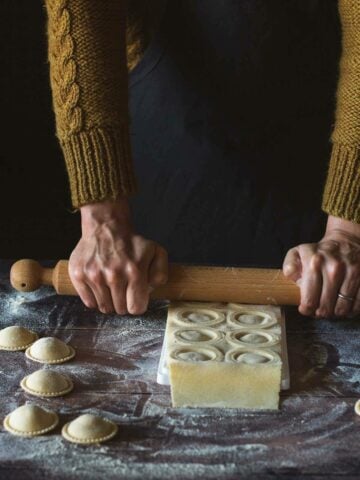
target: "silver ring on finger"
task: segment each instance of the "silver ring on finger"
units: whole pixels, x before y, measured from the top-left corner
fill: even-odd
[[[345,295],[339,292],[337,296],[342,299],[350,302],[354,302],[355,300],[355,298]]]

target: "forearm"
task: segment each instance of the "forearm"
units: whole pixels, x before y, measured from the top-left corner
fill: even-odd
[[[119,194],[129,195],[136,190],[135,180],[132,164],[129,130],[128,99],[128,84],[126,58],[125,32],[126,10],[124,0],[108,0],[104,3],[91,0],[45,0],[48,17],[48,55],[50,70],[50,82],[52,91],[57,133],[64,156],[69,176],[73,206],[77,207],[92,202],[96,202],[106,199],[116,199]]]
[[[360,224],[360,92],[360,3],[347,0],[339,0],[339,10],[342,27],[342,51],[340,63],[338,84],[336,96],[336,102],[335,123],[331,138],[333,145],[330,163],[323,198],[322,209],[329,214],[346,219]]]

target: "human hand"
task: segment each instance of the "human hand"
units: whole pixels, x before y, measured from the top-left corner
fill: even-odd
[[[321,317],[344,316],[354,316],[360,313],[360,225],[337,217],[329,216],[324,237],[317,243],[302,244],[289,250],[283,262],[283,272],[286,277],[291,279],[299,285],[301,293],[301,302],[298,310],[302,315]]]
[[[122,198],[116,201],[105,201],[88,205],[81,207],[82,236],[70,257],[69,264],[69,273],[71,281],[85,305],[91,308],[97,308],[104,313],[111,313],[115,311],[119,314],[140,314],[145,312],[147,308],[151,289],[167,282],[168,267],[167,252],[159,245],[136,234],[133,230],[130,219],[130,210],[126,198]]]

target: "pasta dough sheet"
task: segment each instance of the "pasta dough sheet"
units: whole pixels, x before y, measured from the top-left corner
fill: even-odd
[[[281,354],[281,311],[279,307],[235,304],[214,304],[183,302],[169,305],[166,331],[167,353],[166,363],[169,370],[172,403],[173,407],[211,407],[265,409],[278,409],[282,365]]]

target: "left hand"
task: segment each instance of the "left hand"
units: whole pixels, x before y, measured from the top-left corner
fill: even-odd
[[[299,285],[301,293],[301,302],[298,310],[302,315],[321,317],[344,316],[354,316],[360,313],[360,225],[337,217],[329,216],[324,237],[317,243],[302,244],[289,250],[284,260],[283,267],[283,272],[286,277],[291,279]]]

